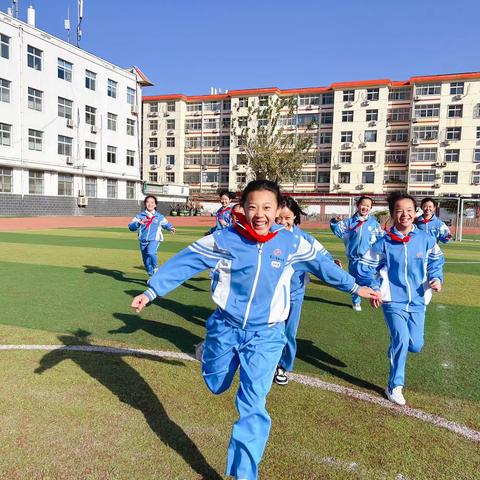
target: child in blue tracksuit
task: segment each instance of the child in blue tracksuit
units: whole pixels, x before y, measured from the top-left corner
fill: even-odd
[[[421,230],[434,237],[437,242],[447,243],[452,238],[448,226],[435,215],[438,204],[433,198],[427,197],[421,201],[421,209],[424,213],[416,219],[416,226]]]
[[[157,201],[156,196],[150,195],[144,199],[145,210],[134,217],[128,227],[130,231],[138,231],[138,237],[140,244],[140,248],[144,265],[149,276],[153,275],[156,270],[158,265],[157,252],[159,245],[163,240],[162,228],[175,234],[175,227],[167,221],[165,217],[156,211]]]
[[[308,283],[308,275],[302,271],[297,271],[292,277],[290,291],[290,312],[285,325],[285,334],[287,343],[284,348],[274,376],[275,383],[282,385],[288,384],[288,378],[287,373],[293,370],[294,362],[297,349],[296,336],[301,315],[301,310],[304,298],[306,284]],[[317,250],[333,261],[333,257],[328,252],[315,238],[300,228],[302,210],[296,201],[291,197],[284,197],[281,206],[276,222],[282,225],[294,234],[297,239],[303,237],[309,244],[314,245]]]
[[[354,278],[337,266],[313,245],[280,227],[272,232],[281,199],[278,186],[271,181],[257,180],[248,184],[243,193],[241,203],[246,215],[237,213],[234,225],[198,240],[165,263],[150,280],[148,291],[134,298],[132,305],[139,313],[148,302],[166,294],[194,275],[206,269],[214,269],[211,288],[212,298],[217,307],[206,323],[206,336],[202,358],[202,373],[209,390],[218,395],[229,388],[237,369],[240,369],[240,382],[236,401],[239,417],[233,427],[229,446],[226,473],[238,479],[253,480],[258,479],[258,468],[268,439],[271,421],[266,408],[266,397],[271,387],[274,373],[286,342],[284,330],[290,307],[290,286],[292,276],[298,271],[309,271],[337,289],[370,298],[378,297],[370,288],[358,287]]]
[[[235,196],[234,194],[226,190],[219,193],[221,206],[216,213],[216,222],[215,226],[210,229],[206,234],[211,234],[220,229],[227,228],[232,225],[232,206],[231,202]]]
[[[348,266],[349,272],[352,276],[356,277],[359,261],[377,239],[383,236],[385,233],[381,228],[374,216],[370,214],[373,204],[373,198],[366,196],[361,196],[356,203],[357,211],[353,216],[347,219],[343,220],[338,216],[330,220],[330,227],[333,233],[344,242],[349,265]],[[352,308],[356,311],[361,311],[361,298],[355,294],[352,297]]]
[[[434,237],[417,228],[414,223],[416,203],[414,198],[404,193],[397,192],[390,195],[388,199],[390,214],[394,222],[394,227],[383,237],[376,242],[360,261],[357,280],[360,284],[369,285],[375,290],[380,289],[384,316],[390,332],[390,343],[387,354],[390,362],[390,372],[386,394],[389,400],[400,405],[406,404],[403,394],[406,361],[408,352],[418,352],[422,349],[424,341],[424,326],[426,307],[432,297],[432,291],[440,291],[442,286],[444,257]],[[376,300],[370,302],[376,308],[380,305],[380,301]]]

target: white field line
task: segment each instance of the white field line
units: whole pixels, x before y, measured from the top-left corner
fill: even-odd
[[[469,440],[476,442],[480,442],[480,431],[475,430],[456,422],[451,421],[439,416],[427,413],[419,409],[412,408],[407,406],[401,407],[383,398],[369,394],[365,392],[332,383],[326,382],[317,378],[298,374],[291,373],[290,378],[300,384],[317,388],[344,395],[348,397],[368,402],[406,416],[412,417],[450,431],[455,433]],[[57,350],[107,353],[136,356],[151,356],[184,360],[189,361],[197,361],[191,356],[181,352],[166,351],[145,349],[127,348],[87,345],[0,345],[0,351],[24,350],[51,351]]]

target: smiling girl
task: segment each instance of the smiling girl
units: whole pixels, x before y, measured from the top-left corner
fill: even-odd
[[[416,220],[416,224],[419,229],[424,231],[435,238],[437,242],[447,243],[452,237],[446,224],[435,215],[438,204],[432,197],[425,197],[421,203],[421,209],[424,215],[420,215]]]

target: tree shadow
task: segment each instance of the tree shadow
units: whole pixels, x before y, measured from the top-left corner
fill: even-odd
[[[379,386],[349,374],[334,367],[344,368],[348,366],[345,363],[329,354],[316,346],[313,341],[304,339],[297,339],[297,358],[307,363],[336,377],[344,380],[353,385],[376,392],[382,396],[384,396],[384,390]]]
[[[151,429],[157,436],[159,440],[178,453],[191,468],[205,479],[221,480],[221,476],[211,467],[197,447],[180,426],[170,419],[164,407],[149,385],[137,371],[124,361],[121,354],[102,354],[101,362],[96,358],[92,358],[92,354],[83,352],[66,350],[56,350],[45,354],[40,361],[40,365],[35,369],[35,373],[40,374],[54,367],[64,360],[72,360],[85,372],[109,390],[122,402],[140,411]],[[72,335],[62,335],[58,337],[64,345],[91,345],[88,340],[90,333],[79,329]],[[184,365],[180,362],[156,357],[155,361],[176,365]]]
[[[84,273],[93,274],[97,274],[107,276],[112,278],[116,280],[131,283],[135,283],[141,285],[146,286],[146,280],[136,279],[137,278],[126,277],[123,271],[112,269],[107,269],[100,267],[87,265],[83,265],[84,269]]]

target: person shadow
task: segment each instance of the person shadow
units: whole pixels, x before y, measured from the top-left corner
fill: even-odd
[[[351,303],[347,303],[334,301],[331,301],[321,297],[313,296],[306,295],[303,300],[306,301],[318,302],[335,306],[345,306],[351,309],[352,306]]]
[[[92,358],[92,354],[79,351],[64,349],[60,349],[49,352],[43,356],[34,372],[38,374],[42,374],[65,360],[70,360],[77,364],[81,369],[109,390],[122,402],[141,412],[150,428],[158,438],[162,442],[180,455],[193,470],[205,480],[210,479],[221,480],[222,478],[209,464],[196,445],[188,436],[178,424],[171,420],[162,404],[152,389],[142,376],[122,358],[121,354],[102,354],[101,362]],[[66,346],[91,346],[89,340],[90,332],[79,329],[71,335],[58,335],[59,340]],[[162,363],[184,366],[182,362],[154,357],[150,355],[138,355]]]
[[[297,339],[297,358],[313,366],[347,382],[353,385],[378,393],[383,397],[384,395],[384,389],[377,385],[359,378],[339,369],[348,367],[345,363],[329,354],[316,346],[313,341],[304,339]]]
[[[88,265],[83,265],[84,269],[84,273],[91,274],[97,274],[107,276],[119,281],[131,283],[135,283],[146,287],[146,280],[136,278],[126,277],[123,271],[112,269],[106,269],[101,267]]]

